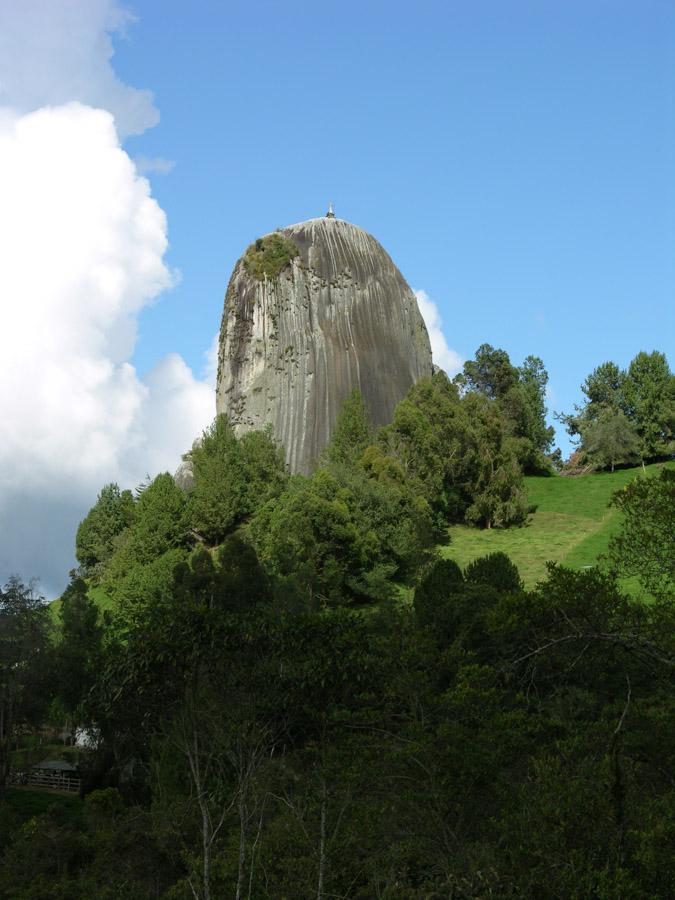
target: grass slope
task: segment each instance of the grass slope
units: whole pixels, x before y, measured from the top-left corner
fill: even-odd
[[[95,602],[99,609],[99,622],[103,613],[107,610],[113,611],[114,605],[110,598],[100,586],[88,586],[88,596]],[[61,598],[59,597],[49,603],[48,609],[53,625],[60,627],[60,622],[59,613],[61,605]]]
[[[537,508],[522,528],[482,530],[455,525],[449,529],[450,544],[442,549],[443,556],[453,559],[463,568],[475,558],[499,551],[506,553],[517,566],[527,588],[546,576],[546,561],[558,562],[575,569],[596,564],[598,557],[607,552],[610,538],[620,526],[620,513],[607,505],[613,492],[625,486],[642,472],[638,467],[614,472],[572,477],[529,477],[525,479],[529,502]],[[657,475],[659,465],[647,466],[647,475]],[[667,467],[675,467],[675,463],[667,463]]]

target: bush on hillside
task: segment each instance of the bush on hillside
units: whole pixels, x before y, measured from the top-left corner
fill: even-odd
[[[488,585],[500,591],[507,592],[515,592],[523,589],[523,584],[516,566],[505,553],[496,552],[474,560],[465,568],[464,577],[468,583]]]

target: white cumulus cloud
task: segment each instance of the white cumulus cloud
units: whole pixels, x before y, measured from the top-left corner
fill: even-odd
[[[131,488],[150,475],[177,468],[181,455],[215,415],[213,376],[207,359],[204,379],[197,378],[178,354],[170,353],[142,378],[130,362],[136,342],[138,314],[173,283],[164,258],[168,244],[166,216],[151,194],[150,184],[120,144],[120,135],[141,131],[158,120],[149,95],[120,83],[110,66],[110,32],[123,28],[131,17],[112,0],[0,0],[0,429],[0,584],[13,572],[26,579],[37,575],[48,596],[62,590],[74,560],[75,528],[107,481]]]
[[[12,571],[40,575],[47,590],[68,573],[75,525],[104,483],[113,480],[132,486],[149,474],[176,467],[182,453],[213,416],[214,400],[211,384],[197,379],[179,356],[170,353],[142,380],[128,360],[135,345],[137,314],[172,283],[163,258],[167,245],[166,218],[119,142],[110,113],[75,103],[18,116],[5,115],[0,124],[0,243],[3,250],[0,272],[0,332],[4,344],[0,364],[0,416],[3,438],[0,442],[0,570],[4,578]],[[50,527],[58,544],[64,529],[69,533],[70,553],[50,544]],[[52,513],[39,513],[41,499]]]
[[[439,311],[436,305],[424,290],[414,290],[419,308],[426,325],[431,345],[433,360],[435,364],[441,368],[451,377],[461,371],[464,361],[456,351],[449,347],[442,329],[442,322]]]
[[[111,34],[124,35],[125,30],[134,20],[133,15],[114,0],[0,0],[0,105],[12,107],[19,112],[28,112],[47,105],[58,105],[74,100],[110,111],[114,115],[119,135],[138,134],[159,122],[159,114],[153,103],[152,92],[128,87],[118,79],[111,65],[113,50]]]

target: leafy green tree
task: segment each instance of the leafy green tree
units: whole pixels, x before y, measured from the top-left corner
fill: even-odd
[[[675,597],[675,555],[673,551],[673,538],[675,534],[675,470],[663,468],[657,477],[638,477],[613,495],[611,503],[624,514],[620,532],[610,542],[609,554],[613,568],[618,574],[638,577],[643,588],[655,597],[664,601],[672,601]]]
[[[156,591],[152,579],[158,579],[157,587],[166,584],[171,575],[172,568],[182,557],[193,540],[189,532],[186,497],[168,472],[157,476],[142,492],[137,499],[134,523],[129,528],[115,539],[115,550],[107,565],[102,580],[103,587],[118,605],[130,602],[134,605],[141,605],[143,595]]]
[[[187,545],[187,540],[185,516],[186,506],[185,496],[169,473],[164,473],[157,476],[137,499],[135,520],[130,529],[127,551],[137,563],[144,564],[150,562],[169,550]]]
[[[216,606],[221,610],[239,614],[250,612],[259,604],[269,602],[273,594],[272,584],[260,563],[253,546],[242,534],[236,533],[227,536],[215,554],[203,547],[197,548],[188,559],[174,570],[174,593],[178,600],[183,596],[185,602],[194,602],[195,598],[209,606]]]
[[[386,456],[397,461],[411,488],[427,500],[435,515],[435,524],[440,532],[448,522],[462,521],[473,492],[473,464],[471,424],[457,390],[444,373],[438,372],[429,379],[423,379],[416,383],[395,409],[393,422],[379,431],[379,442]]]
[[[299,580],[312,606],[317,598],[332,604],[357,600],[382,599],[392,594],[392,581],[409,581],[426,558],[434,537],[429,506],[404,484],[385,478],[375,477],[362,466],[352,468],[335,464],[328,469],[319,470],[309,479],[298,476],[290,481],[288,490],[279,498],[267,504],[251,522],[251,533],[261,559],[274,575]]]
[[[615,411],[607,406],[596,418],[581,426],[581,433],[585,455],[599,468],[610,468],[613,473],[616,464],[636,462],[640,457],[640,443],[636,429],[621,410]]]
[[[522,475],[513,441],[507,436],[503,419],[497,407],[479,394],[470,394],[464,399],[467,406],[473,440],[473,470],[472,501],[465,513],[466,522],[489,528],[523,524],[527,515],[527,504]]]
[[[524,587],[517,568],[507,555],[501,552],[496,552],[476,559],[467,566],[464,573],[465,580],[470,583],[479,585],[483,584],[488,585],[500,591],[509,592],[521,592]]]
[[[519,368],[513,366],[506,351],[484,344],[476,351],[476,359],[465,362],[463,373],[455,378],[455,382],[466,392],[476,393],[496,402],[504,418],[507,433],[518,440],[514,447],[521,467],[528,473],[550,473],[550,463],[547,458],[554,440],[554,429],[546,424],[547,411],[545,397],[548,376],[542,360],[538,357],[530,355]]]
[[[581,386],[587,399],[583,407],[576,407],[574,414],[556,416],[565,424],[570,435],[580,437],[582,459],[598,462],[603,467],[616,462],[633,461],[638,455],[642,460],[664,458],[675,450],[675,376],[671,372],[665,355],[657,351],[651,353],[639,352],[631,362],[627,371],[622,371],[614,362],[607,362],[596,368]]]
[[[483,344],[477,349],[474,360],[469,360],[464,364],[463,371],[455,380],[464,390],[475,391],[493,400],[502,399],[518,382],[518,371],[511,363],[508,353],[501,349],[493,347],[489,344]]]
[[[187,558],[190,550],[183,548],[176,548],[168,550],[156,558],[143,564],[138,563],[127,551],[125,546],[121,546],[108,567],[103,585],[106,592],[111,599],[115,614],[113,625],[125,628],[143,618],[149,608],[159,604],[172,595],[176,570]]]
[[[194,487],[189,498],[189,517],[194,529],[209,544],[216,544],[267,501],[281,492],[287,478],[281,450],[275,445],[270,432],[248,432],[239,441],[226,417],[220,414],[210,428],[205,431],[200,444],[194,447],[190,454],[194,473]]]
[[[634,422],[639,437],[643,458],[656,458],[672,453],[675,448],[675,376],[670,370],[665,354],[655,351],[651,353],[641,352],[631,362],[625,377],[624,394],[628,417]]]
[[[0,592],[0,795],[5,790],[9,773],[11,741],[20,728],[40,724],[51,698],[49,677],[51,661],[48,612],[43,597],[37,593],[32,585],[26,585],[13,576]]]
[[[527,441],[527,451],[523,463],[525,471],[531,473],[548,472],[551,468],[546,458],[551,450],[555,435],[553,427],[546,424],[547,407],[545,401],[548,375],[541,358],[529,355],[524,361],[522,366],[518,369],[519,379],[519,389],[524,398],[524,411],[523,420],[515,434]],[[508,415],[507,396],[501,406]]]
[[[338,603],[355,595],[349,586],[357,582],[364,569],[371,569],[373,560],[368,558],[369,535],[360,535],[350,504],[353,498],[341,490],[335,478],[326,471],[319,470],[310,480],[298,475],[290,481],[288,488],[278,499],[265,505],[251,523],[251,533],[260,557],[273,573],[282,577],[294,577],[307,591],[308,601],[312,607],[316,600]]]
[[[248,548],[230,538],[215,562],[206,547],[197,548],[186,564],[176,567],[174,589],[146,607],[143,615],[128,623],[123,639],[112,648],[104,667],[99,702],[107,740],[116,744],[117,766],[145,755],[146,765],[152,763],[156,790],[154,809],[164,842],[171,842],[184,864],[186,874],[180,886],[202,897],[221,896],[229,883],[235,895],[242,896],[246,869],[260,808],[254,780],[262,766],[266,766],[275,743],[277,706],[273,702],[278,667],[269,639],[271,625],[263,606],[266,579],[257,585],[253,579],[261,572]],[[228,837],[237,842],[235,855],[227,853]],[[136,709],[132,699],[141,697],[143,703]]]
[[[326,462],[330,464],[353,465],[359,460],[371,440],[371,429],[366,408],[361,394],[358,389],[354,389],[346,398],[339,413],[331,436],[331,440],[325,452]]]
[[[592,420],[597,418],[602,412],[608,408],[614,412],[625,411],[625,384],[626,374],[614,362],[608,361],[595,368],[580,387],[587,399],[585,407],[586,418]]]
[[[64,708],[70,715],[76,714],[82,703],[95,683],[101,661],[102,627],[99,623],[99,609],[87,594],[87,586],[83,579],[74,577],[60,598],[59,616],[61,626],[55,651],[55,689]]]
[[[455,561],[450,559],[442,559],[434,561],[423,574],[415,590],[413,603],[417,625],[422,628],[432,625],[435,620],[437,606],[445,602],[452,591],[463,584],[464,580],[461,569]]]
[[[478,392],[470,391],[460,400],[456,388],[442,372],[418,382],[396,408],[392,424],[380,430],[379,444],[387,455],[398,461],[409,485],[427,500],[435,514],[435,523],[439,533],[448,522],[463,521],[488,526],[518,524],[525,519],[526,507],[516,439],[509,435],[509,428],[497,402]]]
[[[115,539],[131,525],[135,516],[135,507],[133,495],[129,490],[120,491],[118,485],[112,483],[105,486],[99,494],[96,503],[78,527],[76,538],[76,556],[86,576],[98,579],[115,549]]]

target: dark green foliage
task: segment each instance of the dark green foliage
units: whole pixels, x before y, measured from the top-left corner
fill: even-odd
[[[505,553],[497,552],[474,560],[465,568],[464,577],[468,583],[489,585],[497,590],[505,592],[517,592],[523,590],[523,585],[517,568]]]
[[[472,483],[471,502],[465,512],[465,522],[489,528],[523,524],[527,515],[527,505],[521,468],[518,462],[516,446],[506,431],[504,421],[498,408],[480,394],[468,394],[464,401],[468,416],[472,441],[470,458],[472,465]]]
[[[249,611],[258,603],[269,601],[271,594],[271,584],[259,562],[254,547],[239,534],[231,534],[224,540],[214,557],[204,546],[195,550],[188,561],[174,569],[174,591],[176,598],[184,597],[186,603],[199,598],[210,607],[214,605],[234,613],[243,613]]]
[[[88,898],[111,900],[127,897],[137,900],[158,900],[166,895],[177,876],[173,861],[162,853],[152,833],[152,819],[148,812],[137,807],[127,807],[116,790],[108,789],[90,794],[84,802],[55,794],[35,794],[47,809],[28,818],[19,817],[11,846],[7,848],[0,864],[0,897],[15,900],[84,900]]]
[[[338,415],[331,437],[331,441],[325,452],[326,461],[330,464],[353,465],[359,460],[371,440],[371,429],[369,423],[367,411],[362,396],[356,388],[347,396]]]
[[[56,692],[65,711],[71,715],[76,714],[95,682],[100,667],[102,635],[102,626],[98,623],[99,615],[97,605],[88,597],[86,584],[81,578],[74,578],[62,596],[59,611],[61,626],[58,643],[55,652],[55,663]]]
[[[103,588],[120,604],[131,600],[136,603],[146,591],[154,591],[156,582],[162,583],[161,569],[166,568],[163,561],[169,558],[168,574],[191,542],[188,527],[186,498],[171,476],[165,473],[156,477],[143,491],[136,502],[135,518],[133,524],[115,540],[115,551],[106,568],[102,578]]]
[[[651,459],[671,454],[675,448],[675,375],[671,373],[665,354],[655,351],[651,353],[640,352],[631,362],[626,374],[624,392],[628,416],[634,423],[640,442],[643,458]]]
[[[185,561],[189,551],[181,548],[169,550],[147,563],[142,565],[130,560],[122,546],[107,570],[104,586],[114,602],[116,611],[124,620],[134,621],[143,616],[149,604],[157,603],[171,594],[173,589],[175,568]]]
[[[77,529],[76,542],[76,557],[88,577],[98,578],[115,550],[115,539],[131,525],[135,516],[135,507],[132,493],[128,490],[122,491],[113,482],[102,489],[95,504]]]
[[[0,591],[0,801],[9,776],[10,750],[13,739],[22,730],[40,723],[50,700],[48,689],[51,659],[50,649],[49,619],[43,597],[37,593],[32,585],[26,585],[14,576]]]
[[[336,467],[318,471],[310,479],[298,476],[291,480],[285,493],[262,508],[251,524],[251,533],[261,559],[271,572],[282,577],[292,577],[302,585],[311,606],[316,602],[333,604],[371,599],[384,599],[392,595],[392,580],[405,581],[413,576],[433,541],[430,512],[426,503],[401,484],[369,475],[363,468]]]
[[[243,536],[230,538],[220,560],[201,547],[176,572],[174,587],[125,628],[124,641],[106,640],[94,694],[98,717],[120,789],[91,793],[77,822],[70,811],[38,812],[25,822],[1,818],[0,898],[188,897],[191,884],[198,896],[250,896],[459,897],[616,897],[670,899],[674,882],[672,748],[674,625],[672,604],[637,605],[622,596],[607,575],[554,568],[532,594],[518,590],[508,561],[487,558],[467,582],[453,563],[438,563],[424,572],[414,607],[385,605],[371,615],[343,608],[287,615],[271,613],[260,570]]]
[[[94,557],[118,605],[101,630],[84,581],[75,578],[62,599],[60,641],[51,652],[41,599],[16,580],[0,596],[0,763],[12,736],[44,720],[46,704],[55,699],[97,731],[98,747],[81,758],[86,800],[75,817],[71,804],[21,812],[0,804],[0,900],[227,897],[482,898],[671,898],[675,885],[672,721],[675,713],[672,543],[675,475],[665,469],[658,479],[639,479],[615,499],[626,519],[613,551],[661,602],[639,605],[621,594],[613,577],[596,570],[576,572],[553,566],[534,591],[524,592],[516,567],[500,552],[477,560],[462,572],[453,560],[430,560],[435,529],[454,516],[494,526],[518,522],[523,514],[520,467],[528,419],[546,383],[540,361],[533,358],[517,371],[495,350],[462,398],[443,375],[418,383],[396,411],[395,421],[371,440],[360,399],[350,397],[323,467],[311,477],[287,478],[279,450],[267,434],[252,433],[238,440],[224,418],[216,421],[193,454],[196,489],[185,497],[164,474],[139,491],[129,523],[112,537],[108,558]],[[417,583],[412,604],[396,588]]]
[[[439,605],[444,603],[457,588],[465,583],[460,567],[452,559],[442,559],[434,561],[422,576],[414,592],[414,604],[415,618],[418,626],[423,628],[431,625],[435,620],[436,610]]]
[[[386,454],[398,462],[412,488],[427,500],[435,514],[439,530],[448,521],[462,521],[472,495],[473,467],[472,440],[470,422],[456,388],[443,373],[437,373],[430,379],[424,379],[415,384],[396,408],[392,424],[382,429],[379,436],[380,443]]]
[[[489,584],[475,584],[456,579],[454,572],[446,583],[445,590],[439,583],[437,592],[428,591],[416,592],[414,602],[416,625],[431,637],[437,646],[444,651],[454,645],[456,650],[483,654],[491,648],[486,619],[487,614],[498,602],[499,592]],[[455,661],[448,657],[446,664],[438,671],[442,679],[446,680],[451,672],[455,672]]]
[[[277,231],[258,239],[248,247],[244,257],[244,267],[247,273],[261,281],[265,278],[274,278],[289,265],[298,254],[298,248],[290,239]]]
[[[545,398],[548,375],[541,359],[530,354],[519,369],[513,366],[506,351],[484,344],[478,348],[475,359],[466,362],[462,373],[454,379],[464,392],[475,393],[494,401],[504,421],[504,432],[514,439],[513,450],[520,466],[526,474],[550,474],[551,467],[548,458],[554,438],[554,429],[546,424],[547,411]]]
[[[599,365],[586,379],[581,388],[587,399],[587,418],[592,419],[597,418],[601,411],[608,408],[615,412],[625,409],[625,373],[614,363],[610,361]]]
[[[550,466],[547,457],[551,450],[555,436],[554,428],[546,424],[547,407],[545,402],[548,374],[541,359],[535,356],[528,356],[518,370],[519,382],[517,391],[523,398],[521,405],[522,409],[520,417],[509,417],[508,404],[508,395],[502,400],[502,408],[506,416],[514,422],[513,430],[516,437],[520,438],[523,444],[522,463],[524,470],[527,474],[550,474]]]
[[[625,372],[612,362],[603,363],[590,374],[581,387],[587,399],[582,407],[576,407],[575,414],[558,416],[565,424],[570,435],[580,437],[581,461],[590,462],[599,468],[612,467],[618,463],[633,463],[638,458],[649,460],[664,458],[673,453],[675,446],[675,379],[663,352],[638,353]]]
[[[601,411],[596,418],[579,426],[585,454],[599,469],[609,468],[613,472],[616,464],[636,463],[640,458],[640,441],[635,427],[621,410],[615,411],[608,407]]]
[[[218,416],[211,427],[205,431],[200,445],[194,448],[191,455],[195,484],[190,496],[189,508],[191,524],[204,540],[212,544],[216,543],[247,515],[246,502],[247,487],[243,461],[238,443],[233,429],[225,416]]]
[[[282,453],[268,432],[248,432],[239,441],[225,416],[220,415],[204,434],[200,445],[194,448],[191,454],[195,484],[189,498],[189,521],[199,536],[211,545],[216,544],[267,501],[281,492],[287,479]]]
[[[143,564],[151,562],[165,552],[186,545],[186,526],[184,518],[186,503],[184,495],[169,473],[164,473],[157,476],[140,495],[136,505],[136,514],[134,522],[130,529],[126,550],[137,563]]]
[[[507,424],[496,403],[482,394],[470,392],[461,400],[455,387],[442,372],[418,382],[396,408],[393,423],[380,431],[379,440],[384,451],[399,463],[411,488],[425,498],[434,512],[438,529],[450,522],[465,521],[488,527],[523,523],[527,512],[521,470],[518,462],[517,443],[509,436]]]
[[[637,478],[620,491],[613,495],[612,504],[622,511],[624,517],[620,533],[610,542],[610,557],[614,571],[619,574],[637,576],[643,588],[655,598],[672,602],[675,597],[675,554],[673,550],[675,539],[675,470],[663,468],[658,477],[645,477]]]
[[[490,344],[482,344],[476,352],[475,359],[466,362],[461,375],[457,377],[457,383],[467,390],[474,391],[482,394],[490,399],[497,400],[505,396],[518,382],[518,374],[516,369],[512,366],[507,352],[499,348],[495,349]]]

